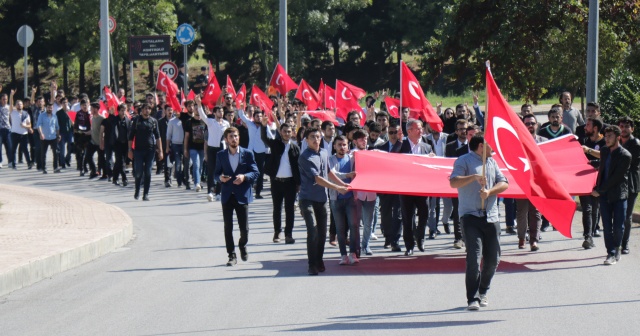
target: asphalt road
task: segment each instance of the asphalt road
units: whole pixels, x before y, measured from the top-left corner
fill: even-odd
[[[153,176],[151,202],[134,201],[131,187],[123,188],[78,177],[75,171],[44,175],[21,169],[17,171],[0,169],[0,183],[37,187],[103,201],[120,207],[133,218],[135,237],[126,247],[86,264],[0,298],[0,335],[254,335],[285,332],[289,334],[387,335],[391,333],[449,335],[638,335],[640,319],[634,317],[640,309],[640,230],[634,225],[631,245],[632,253],[613,266],[602,266],[605,255],[603,238],[596,239],[596,249],[582,250],[580,212],[574,219],[574,239],[567,239],[554,232],[544,233],[540,251],[518,250],[516,236],[502,235],[503,257],[489,293],[490,306],[478,312],[466,312],[464,281],[464,252],[452,249],[453,236],[445,235],[426,241],[427,251],[408,258],[382,249],[382,241],[373,242],[374,257],[363,257],[359,266],[338,266],[339,250],[327,244],[325,256],[327,272],[315,277],[306,275],[305,227],[298,214],[294,235],[295,245],[272,244],[271,206],[269,196],[250,205],[250,261],[227,268],[220,203],[207,203],[204,193],[163,187],[160,176]]]

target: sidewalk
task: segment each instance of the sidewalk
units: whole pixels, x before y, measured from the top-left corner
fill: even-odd
[[[119,208],[100,202],[51,191],[0,184],[0,296],[91,261],[124,245],[132,238],[133,227],[131,218]]]

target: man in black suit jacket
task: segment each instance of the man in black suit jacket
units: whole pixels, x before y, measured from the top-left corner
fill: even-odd
[[[294,222],[294,207],[296,194],[300,187],[300,177],[298,164],[298,160],[300,153],[300,149],[291,139],[292,133],[292,129],[290,125],[285,123],[280,126],[280,139],[276,140],[268,137],[268,122],[267,118],[262,118],[261,136],[262,140],[271,150],[271,154],[268,158],[265,168],[265,173],[270,177],[271,183],[271,190],[273,205],[273,215],[274,233],[273,242],[280,242],[280,235],[282,230],[281,221],[282,204],[284,199],[285,211],[285,244],[291,244],[296,243],[292,236]]]
[[[428,197],[422,196],[418,196],[400,195],[402,211],[403,235],[406,249],[405,256],[413,255],[413,250],[416,245],[421,252],[424,252],[424,238],[429,214]],[[403,141],[400,149],[400,153],[420,155],[428,155],[432,153],[432,147],[422,141],[423,128],[421,120],[410,119],[406,126],[408,134],[407,138]],[[418,213],[418,224],[415,228],[415,223],[416,209]]]
[[[630,252],[628,243],[630,237],[631,223],[633,211],[637,196],[640,189],[640,141],[632,135],[634,131],[634,121],[630,118],[626,116],[617,121],[621,131],[621,146],[631,153],[632,158],[628,172],[628,189],[627,210],[625,220],[625,224],[621,252],[623,254],[629,254]]]
[[[601,162],[599,168],[596,185],[593,190],[592,195],[596,197],[600,197],[600,207],[603,226],[605,245],[607,252],[607,257],[604,263],[606,265],[611,265],[616,264],[620,257],[628,194],[628,178],[627,174],[631,163],[631,154],[619,144],[621,132],[619,126],[610,126],[605,131],[605,137],[606,147],[601,148],[600,153]]]
[[[402,230],[402,222],[400,196],[396,194],[377,194],[380,198],[380,204],[381,224],[385,239],[384,247],[387,248],[390,246],[393,252],[400,252],[399,240]],[[400,125],[393,123],[388,128],[388,133],[389,140],[373,148],[377,150],[394,153],[399,153],[402,143],[402,134]]]

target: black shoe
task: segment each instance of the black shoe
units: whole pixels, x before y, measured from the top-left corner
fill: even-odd
[[[320,263],[317,267],[318,272],[325,272],[326,269],[323,261],[320,261]]]
[[[191,190],[191,187],[189,183],[185,183],[185,186],[186,190]]]
[[[391,251],[394,252],[400,252],[402,251],[401,247],[397,244],[391,244]]]
[[[593,234],[593,237],[601,237],[601,235],[600,230],[596,229]]]
[[[123,180],[122,185],[124,187],[126,187],[128,184],[127,180]]]
[[[590,249],[596,246],[595,245],[593,242],[593,239],[589,237],[586,237],[582,245],[583,248],[586,249]]]
[[[168,182],[165,182],[165,184],[164,184],[166,188],[172,187],[170,186],[172,185]]]
[[[433,240],[434,239],[437,237],[438,233],[437,231],[430,231],[428,238]]]
[[[102,176],[101,176],[99,180],[103,181],[101,180],[107,180],[108,178],[108,176],[104,175]]]
[[[295,243],[295,239],[290,236],[286,236],[285,239],[285,244],[293,244]]]
[[[242,248],[240,248],[240,252],[242,261],[248,261],[248,253],[246,249],[246,247]]]
[[[134,199],[138,200],[139,198],[139,190],[136,190],[134,194]]]
[[[619,247],[617,247],[616,250],[614,257],[615,257],[616,262],[620,261],[621,255],[621,248]]]
[[[92,173],[94,172],[90,173],[89,178],[90,179],[92,179],[98,176],[98,174],[96,173]]]
[[[449,224],[443,224],[443,228],[444,228],[446,234],[450,234],[451,233],[450,230]]]
[[[425,251],[424,248],[424,242],[422,241],[418,241],[417,244],[417,248],[418,248],[420,252],[424,252]]]
[[[231,253],[227,256],[229,257],[228,263],[227,261],[226,266],[233,266],[237,264],[237,258],[235,253]]]
[[[279,243],[281,239],[280,238],[280,232],[275,232],[273,238],[273,242],[275,243]]]
[[[405,256],[412,256],[413,254],[413,249],[407,249],[409,250],[405,251]]]
[[[383,247],[384,249],[388,249],[389,248],[391,244],[389,240],[390,239],[385,238],[385,241]]]
[[[621,250],[621,254],[627,255],[630,254],[630,249],[627,247],[623,247]]]
[[[113,180],[112,183],[117,186],[120,186],[120,184],[117,180]]]
[[[33,164],[31,163],[28,164],[28,168],[30,171],[33,167]]]
[[[47,170],[43,170],[42,172],[43,174],[47,174],[48,173]]]
[[[81,175],[81,177],[85,175],[85,172],[83,171],[81,171],[79,175],[80,177]]]
[[[548,232],[551,228],[550,224],[549,226],[543,227],[541,229],[542,232]],[[594,233],[594,237],[599,237],[599,233],[597,236]]]
[[[150,201],[149,197],[147,197],[149,196],[145,194],[144,196],[143,194],[143,201]]]
[[[263,199],[264,197],[259,194],[256,194],[255,198],[258,199]]]
[[[318,275],[318,269],[314,266],[309,266],[308,271],[308,275]]]
[[[506,233],[510,234],[514,235],[512,234],[517,234],[517,233],[513,226],[508,226],[505,231]]]
[[[61,169],[60,168],[56,168],[55,170],[54,168],[54,173],[61,173]]]

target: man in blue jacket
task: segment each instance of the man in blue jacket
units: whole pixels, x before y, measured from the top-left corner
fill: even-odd
[[[259,173],[254,157],[253,152],[239,146],[240,139],[238,129],[234,127],[229,127],[224,131],[223,136],[227,144],[228,148],[217,153],[214,175],[215,180],[221,184],[221,201],[222,205],[226,246],[229,259],[226,266],[234,266],[237,262],[233,233],[233,212],[235,211],[240,231],[239,247],[242,261],[248,261],[248,255],[246,247],[248,240],[248,204],[253,201],[251,188]]]

